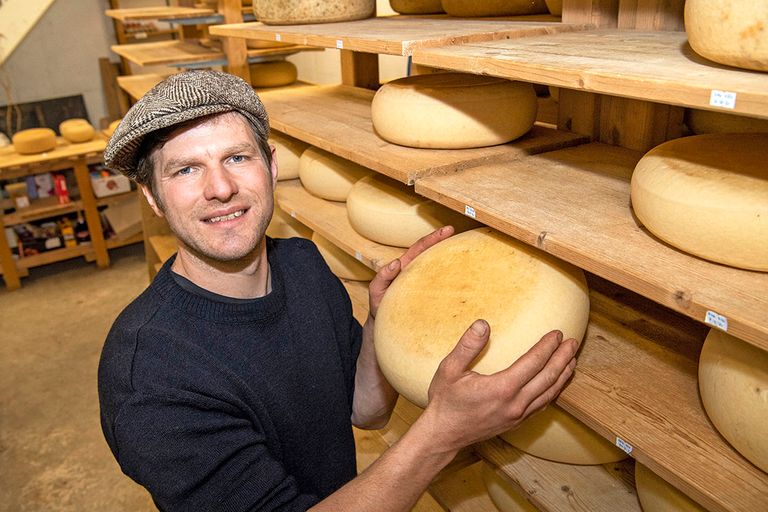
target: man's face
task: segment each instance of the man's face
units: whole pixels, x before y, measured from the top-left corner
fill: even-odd
[[[226,113],[205,119],[200,123],[179,130],[153,155],[155,192],[159,201],[155,202],[147,187],[143,187],[144,193],[156,213],[166,219],[179,240],[180,249],[186,249],[198,256],[215,261],[230,262],[246,258],[253,254],[263,238],[273,212],[273,192],[276,181],[276,168],[274,157],[272,168],[268,169],[260,154],[258,144],[245,118],[238,113]]]

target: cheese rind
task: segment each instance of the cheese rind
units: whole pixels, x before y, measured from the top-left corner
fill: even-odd
[[[266,235],[272,238],[286,238],[299,237],[308,239],[312,237],[312,230],[297,220],[280,208],[275,200],[273,215],[271,221],[266,230]]]
[[[57,144],[56,139],[56,134],[51,128],[33,128],[20,131],[12,135],[12,143],[16,152],[20,154],[34,154],[43,153],[55,149]]]
[[[278,180],[281,181],[299,178],[300,158],[303,153],[309,146],[307,143],[286,135],[271,130],[270,135],[270,143],[275,147],[278,167]]]
[[[375,275],[374,271],[352,257],[316,231],[312,236],[312,240],[316,245],[321,254],[331,270],[336,276],[342,279],[357,281],[371,281]]]
[[[270,25],[281,25],[325,23],[363,19],[375,15],[376,0],[346,0],[334,2],[321,2],[314,0],[253,0],[253,11],[258,21]]]
[[[352,162],[317,148],[309,147],[301,154],[299,173],[302,185],[312,194],[323,199],[342,202],[346,200],[353,185],[360,179],[370,174],[371,170]]]
[[[644,465],[635,462],[635,478],[637,494],[642,507],[643,512],[706,512],[706,509],[699,505],[679,490],[654,473]]]
[[[92,140],[95,134],[95,129],[87,120],[79,118],[74,118],[63,121],[59,126],[59,131],[64,138],[70,142],[75,143],[80,143]]]
[[[563,6],[563,0],[545,0],[545,3],[550,14],[558,16],[562,16]]]
[[[504,16],[534,14],[543,14],[548,12],[546,4],[544,0],[474,0],[470,1],[464,0],[442,0],[442,6],[446,13],[452,16],[463,17],[498,16]]]
[[[389,0],[392,10],[401,14],[427,14],[440,13],[444,12],[442,5],[441,0]]]
[[[481,472],[481,476],[489,496],[494,504],[500,512],[538,512],[538,509],[530,503],[503,478],[497,474],[495,470],[486,463],[482,463]]]
[[[291,62],[283,60],[269,62],[257,63],[249,65],[251,84],[254,88],[266,88],[286,86],[295,82],[298,75],[297,67]]]

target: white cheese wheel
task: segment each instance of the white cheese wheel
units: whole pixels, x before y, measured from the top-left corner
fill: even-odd
[[[312,230],[291,216],[279,207],[279,205],[275,202],[273,215],[265,234],[272,238],[290,238],[297,237],[310,239],[312,235]]]
[[[700,355],[698,373],[700,394],[705,411],[716,428],[739,453],[762,470],[768,473],[768,352],[718,330],[712,329],[707,336]]]
[[[255,88],[262,88],[279,87],[291,84],[295,82],[298,74],[296,65],[291,62],[283,60],[269,62],[257,63],[249,65],[251,81],[251,85]]]
[[[56,133],[51,128],[32,128],[19,131],[12,136],[12,141],[15,151],[20,154],[35,154],[42,153],[53,150],[57,146]]]
[[[548,12],[547,7],[544,0],[442,0],[442,6],[446,13],[452,16],[462,17],[503,16],[533,14],[543,14]]]
[[[686,109],[685,114],[685,122],[689,129],[695,134],[722,133],[755,133],[757,132],[764,133],[768,132],[768,119],[760,119],[718,112],[696,109]]]
[[[375,275],[375,272],[345,252],[323,236],[315,232],[312,236],[312,240],[316,245],[319,251],[333,273],[339,278],[356,281],[371,281]]]
[[[530,417],[516,429],[503,433],[499,437],[519,449],[537,457],[562,463],[582,465],[604,464],[625,459],[628,455],[619,449],[578,420],[552,403],[545,409]]]
[[[706,509],[699,505],[679,490],[654,473],[645,466],[636,461],[635,466],[635,480],[637,493],[643,512],[706,512]]]
[[[478,223],[435,202],[414,193],[410,187],[381,175],[370,175],[356,182],[347,198],[347,212],[350,223],[354,230],[362,236],[381,244],[399,247],[409,247],[420,238],[445,225],[453,225],[457,233],[478,226]]]
[[[689,44],[696,53],[717,63],[743,68],[768,72],[768,3],[763,0],[687,0],[685,4],[684,21]]]
[[[340,22],[368,18],[375,15],[376,0],[344,0],[335,2],[311,0],[253,0],[253,7],[254,14],[258,21],[270,25],[283,25]]]
[[[538,512],[538,509],[528,502],[522,494],[515,489],[502,477],[497,474],[494,468],[483,462],[481,469],[481,476],[489,496],[496,507],[500,512]]]
[[[502,144],[520,137],[530,130],[536,118],[538,105],[535,91],[531,84],[492,77],[460,73],[434,73],[408,77],[394,80],[384,85],[376,92],[372,104],[372,123],[378,135],[389,142],[405,146],[420,148],[447,149],[471,148]]]
[[[390,0],[389,2],[392,10],[401,14],[427,14],[440,13],[444,12],[442,7],[441,0]]]
[[[302,154],[300,158],[299,176],[302,184],[311,194],[321,198],[333,201],[345,201],[353,185],[360,179],[372,173],[371,170],[315,147],[309,147]]]
[[[286,135],[271,130],[269,142],[275,147],[278,167],[278,180],[281,181],[299,178],[300,157],[309,146],[307,143]]]
[[[551,330],[560,329],[565,336],[581,340],[586,328],[589,311],[588,290],[583,272],[579,269],[489,228],[479,228],[456,235],[428,249],[405,268],[389,288],[380,305],[375,324],[376,352],[380,366],[387,379],[400,394],[420,407],[426,407],[428,387],[440,362],[455,346],[468,327],[479,317],[488,321],[491,331],[489,345],[473,364],[473,370],[483,374],[491,374],[510,365]]]
[[[684,251],[709,260],[745,269],[768,271],[768,167],[766,163],[766,148],[768,144],[768,134],[708,134],[681,138],[666,142],[648,152],[637,164],[631,180],[631,199],[635,214],[649,231],[664,241]]]
[[[545,3],[550,14],[557,16],[562,16],[563,6],[563,0],[545,0]]]
[[[63,138],[73,143],[82,143],[92,140],[95,134],[95,130],[88,120],[78,118],[74,118],[63,121],[59,126],[59,131]]]

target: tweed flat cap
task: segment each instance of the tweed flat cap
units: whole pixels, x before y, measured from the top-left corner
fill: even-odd
[[[156,85],[131,107],[118,126],[109,140],[104,152],[105,164],[107,168],[120,172],[132,179],[136,178],[137,153],[145,136],[151,132],[208,115],[236,111],[246,116],[253,125],[263,129],[265,141],[269,134],[268,116],[262,103],[250,85],[237,76],[217,71],[205,70],[195,70],[172,75]]]

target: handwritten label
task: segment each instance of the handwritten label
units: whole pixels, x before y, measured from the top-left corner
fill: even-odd
[[[710,97],[710,106],[720,107],[730,109],[734,109],[736,102],[736,93],[734,92],[716,90],[712,90]]]
[[[343,41],[341,40],[336,40],[336,48],[339,49],[343,49]]]
[[[629,455],[631,455],[633,449],[632,445],[631,445],[619,437],[616,437],[615,445],[620,449]]]
[[[728,331],[728,319],[724,316],[712,311],[707,311],[705,317],[705,323],[711,325],[724,331]]]
[[[282,34],[275,34],[275,40],[279,42],[282,40],[281,35]]]
[[[355,257],[357,260],[362,262],[362,254],[358,251],[355,252]]]
[[[474,208],[468,205],[465,205],[465,215],[474,219],[476,219],[476,212]]]

